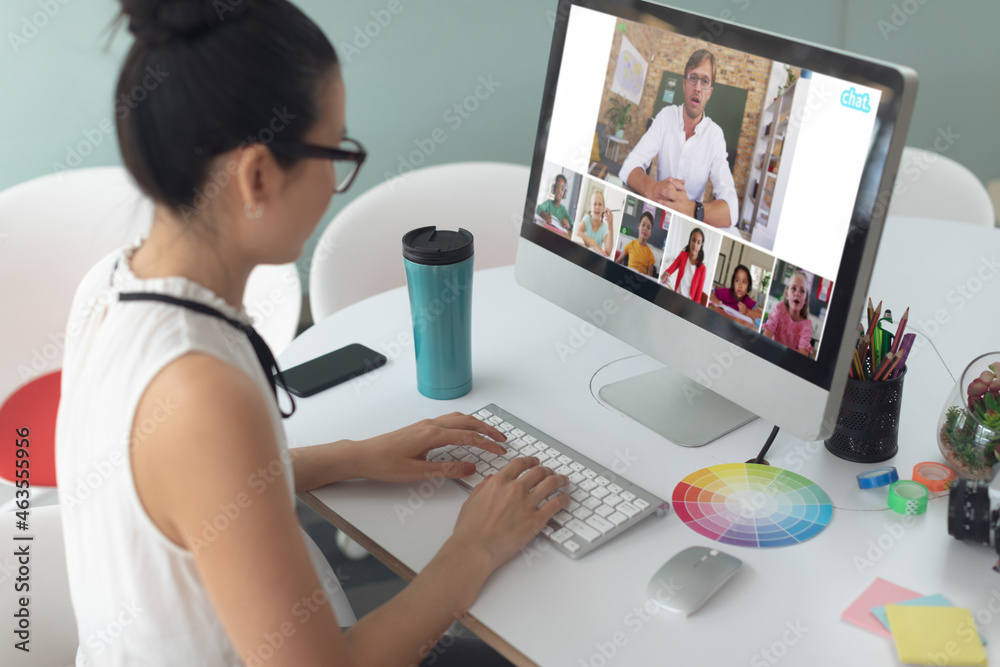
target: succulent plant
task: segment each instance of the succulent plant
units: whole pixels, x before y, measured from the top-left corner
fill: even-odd
[[[942,439],[949,443],[955,455],[972,469],[979,469],[996,464],[1000,453],[996,450],[1000,443],[1000,363],[994,363],[968,384],[966,406],[952,406],[947,410],[941,433]]]

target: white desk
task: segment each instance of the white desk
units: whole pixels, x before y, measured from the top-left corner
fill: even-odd
[[[687,528],[673,512],[663,519],[651,518],[578,562],[553,551],[525,551],[494,574],[471,610],[471,625],[510,659],[547,666],[602,665],[601,647],[616,652],[609,665],[774,665],[889,665],[899,664],[892,641],[841,621],[840,613],[878,576],[925,594],[940,593],[979,616],[989,656],[1000,659],[1000,576],[990,569],[998,557],[990,548],[959,543],[946,533],[947,498],[934,499],[927,514],[908,521],[884,508],[884,491],[858,491],[854,475],[867,467],[835,458],[819,443],[806,443],[780,433],[768,457],[772,464],[801,473],[824,487],[837,508],[828,528],[802,545],[767,550],[721,546],[744,561],[744,568],[701,611],[686,620],[665,612],[647,615],[642,610],[647,579],[672,554],[692,544],[719,546]],[[602,407],[591,393],[590,380],[605,364],[637,354],[634,349],[573,317],[514,284],[512,267],[477,272],[474,293],[474,389],[454,401],[434,401],[417,394],[406,288],[394,290],[349,307],[306,331],[280,358],[284,368],[353,341],[385,352],[391,361],[381,370],[299,402],[297,414],[286,423],[292,447],[344,438],[362,438],[456,409],[467,413],[493,401],[607,466],[620,459],[632,462],[624,476],[668,500],[681,478],[705,465],[744,461],[757,453],[771,426],[758,420],[705,447],[691,450],[675,446],[630,420]],[[1000,259],[1000,231],[919,219],[895,219],[888,224],[870,293],[884,300],[898,318],[908,305],[913,328],[935,329],[933,339],[955,375],[977,354],[998,348],[996,308],[1000,287],[993,264]],[[325,516],[372,546],[404,577],[421,570],[450,533],[466,493],[448,482],[438,488],[429,482],[397,485],[360,481],[335,485],[304,495]],[[913,349],[904,390],[899,454],[891,461],[907,479],[915,462],[941,459],[935,437],[937,418],[953,382],[928,344]],[[638,357],[601,370],[594,387],[649,366],[649,360]],[[575,353],[561,360],[556,343],[580,347]],[[972,300],[959,299],[958,285],[966,286]]]

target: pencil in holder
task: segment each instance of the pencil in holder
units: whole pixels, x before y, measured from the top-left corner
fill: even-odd
[[[866,381],[848,377],[833,436],[825,440],[826,448],[835,455],[846,460],[864,463],[880,462],[893,457],[897,453],[899,420],[903,386],[906,370],[905,366],[899,376],[891,380],[881,381]]]

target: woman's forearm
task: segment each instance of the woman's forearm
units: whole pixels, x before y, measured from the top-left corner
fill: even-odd
[[[295,488],[296,493],[312,490],[336,482],[363,477],[361,450],[360,443],[349,439],[307,447],[291,448],[290,452],[294,474]]]

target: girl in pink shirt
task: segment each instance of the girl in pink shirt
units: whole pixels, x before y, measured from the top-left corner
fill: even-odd
[[[812,324],[808,317],[808,279],[802,271],[796,271],[786,287],[783,300],[774,307],[763,327],[764,335],[807,356],[811,354]]]

